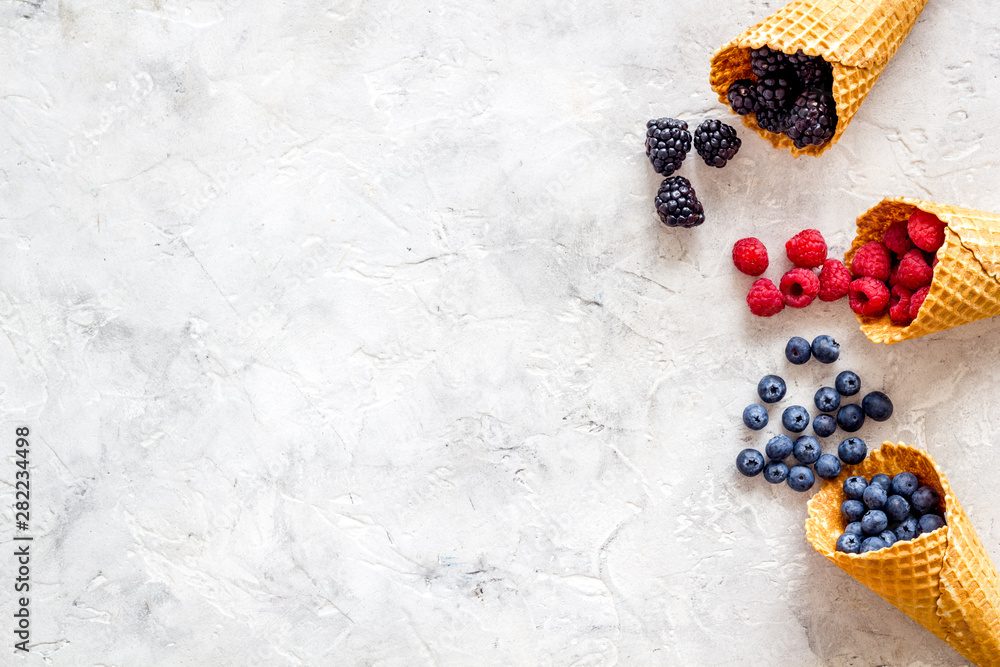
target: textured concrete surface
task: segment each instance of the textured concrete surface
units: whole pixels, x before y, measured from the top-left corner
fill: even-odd
[[[770,246],[778,278],[784,240],[805,226],[821,229],[837,253],[847,249],[854,218],[885,195],[908,195],[999,211],[1000,11],[989,0],[932,1],[839,144],[820,159],[793,159],[740,128],[744,149],[724,171],[708,168],[692,153],[684,167],[709,212],[703,228],[671,231],[658,225],[651,204],[659,180],[641,152],[647,118],[732,118],[707,88],[708,62],[714,49],[781,4],[754,0],[437,2],[146,0],[108,3],[43,0],[3,3],[0,48],[0,273],[0,351],[4,497],[13,500],[15,426],[32,428],[32,653],[14,656],[12,631],[4,630],[3,665],[964,665],[948,647],[813,552],[802,536],[806,497],[737,476],[732,461],[741,447],[764,444],[739,422],[760,375],[776,371],[790,381],[789,400],[804,403],[841,368],[852,368],[896,401],[894,419],[862,430],[868,441],[901,440],[927,447],[941,463],[994,559],[1000,559],[999,450],[1000,321],[983,322],[895,347],[876,347],[861,336],[845,301],[753,320],[743,301],[749,282],[728,261],[733,241],[754,234]],[[833,333],[844,346],[838,366],[790,368],[780,352],[788,336]],[[0,558],[0,609],[13,614],[13,558]],[[0,539],[11,544],[13,512],[6,501]]]

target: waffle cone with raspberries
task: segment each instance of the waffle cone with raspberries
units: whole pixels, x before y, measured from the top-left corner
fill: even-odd
[[[989,556],[938,465],[926,452],[906,445],[886,442],[858,466],[852,466],[834,480],[826,482],[808,503],[808,517],[805,525],[807,539],[818,552],[948,644],[964,657],[980,667],[1000,667],[1000,578]],[[922,484],[932,487],[940,496],[946,520],[945,526],[909,541],[900,541],[889,548],[863,554],[849,554],[835,550],[837,538],[844,530],[840,506],[846,497],[842,486],[846,478],[855,474],[868,478],[881,472],[891,476],[904,471],[915,473]]]
[[[899,48],[928,0],[795,0],[759,24],[751,28],[721,48],[712,58],[710,83],[722,102],[726,103],[729,86],[737,80],[751,78],[750,50],[765,46],[792,55],[800,50],[808,56],[819,56],[832,65],[833,81],[832,90],[836,105],[837,125],[832,138],[822,145],[796,148],[789,137],[762,129],[753,115],[742,115],[743,122],[777,148],[789,148],[793,156],[806,155],[819,156],[837,142],[889,61]]]
[[[971,322],[1000,315],[1000,215],[925,201],[903,198],[887,198],[857,219],[857,233],[850,250],[846,253],[845,263],[849,265],[855,252],[868,241],[881,241],[885,231],[893,223],[908,219],[916,208],[932,214],[945,223],[944,245],[935,253],[938,261],[928,293],[915,319],[907,326],[893,323],[888,314],[875,317],[857,316],[862,330],[872,342],[889,344],[933,333]]]

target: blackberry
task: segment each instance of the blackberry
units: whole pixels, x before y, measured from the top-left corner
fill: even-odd
[[[774,50],[765,45],[758,49],[750,49],[751,68],[755,76],[761,78],[768,74],[784,69],[788,68],[788,56],[784,53],[780,51]]]
[[[760,128],[772,133],[779,134],[783,133],[788,125],[790,117],[787,111],[780,109],[770,109],[764,108],[757,112],[756,117],[757,124]]]
[[[735,156],[741,146],[741,142],[734,128],[718,120],[710,119],[701,123],[696,130],[694,136],[694,145],[698,153],[707,165],[722,168]]]
[[[705,221],[702,204],[698,200],[695,192],[689,181],[681,176],[674,176],[664,180],[661,184],[655,199],[655,206],[660,219],[666,226],[673,227],[679,226],[687,228],[700,225]]]
[[[761,106],[757,97],[757,83],[749,79],[742,79],[733,82],[729,87],[727,93],[727,98],[732,109],[739,115],[746,115],[757,112]]]
[[[792,139],[795,146],[800,149],[810,145],[822,145],[831,139],[837,126],[837,119],[835,103],[832,96],[815,89],[808,89],[799,96],[790,112],[788,125],[784,133]]]
[[[669,176],[679,169],[691,147],[692,138],[686,122],[669,118],[660,118],[647,121],[646,153],[657,173]]]
[[[828,90],[831,89],[833,80],[832,73],[832,66],[828,62],[817,56],[816,57],[804,56],[808,60],[804,60],[798,64],[794,65],[795,72],[803,86],[820,88]]]
[[[801,90],[801,86],[797,78],[792,72],[786,70],[766,75],[759,80],[757,86],[757,95],[761,106],[771,109],[788,109],[793,105]]]

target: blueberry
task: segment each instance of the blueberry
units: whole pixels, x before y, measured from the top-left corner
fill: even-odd
[[[860,554],[862,554],[887,548],[889,546],[879,537],[876,536],[865,539],[862,543]]]
[[[859,554],[861,550],[861,540],[858,535],[850,533],[843,533],[838,539],[836,545],[836,550],[840,552],[855,554]]]
[[[860,391],[861,382],[859,376],[854,372],[847,370],[838,374],[835,381],[836,390],[843,396],[851,396],[856,394]]]
[[[869,510],[861,517],[861,522],[863,533],[870,536],[878,535],[888,527],[888,520],[886,514],[880,510]]]
[[[835,419],[829,415],[823,414],[818,414],[813,421],[813,429],[817,436],[823,437],[827,437],[831,435],[835,432],[837,427]]]
[[[763,428],[767,425],[769,420],[767,412],[764,406],[755,403],[746,407],[743,412],[743,421],[746,426],[753,430],[759,430]]]
[[[823,412],[835,412],[840,405],[841,398],[839,393],[831,387],[822,387],[815,393],[814,400],[817,409]]]
[[[763,472],[764,479],[771,484],[777,484],[786,480],[789,473],[788,467],[784,462],[771,460],[765,466]]]
[[[760,452],[754,449],[747,448],[741,451],[738,456],[736,462],[738,470],[744,475],[748,477],[752,477],[762,472],[764,465],[764,459]]]
[[[810,423],[810,418],[806,409],[802,406],[794,405],[784,409],[782,416],[782,423],[785,429],[795,433],[799,433],[805,430]]]
[[[863,410],[855,404],[849,404],[839,408],[837,415],[837,424],[844,430],[848,432],[855,432],[861,428],[865,420],[865,414]]]
[[[861,536],[863,535],[863,533],[860,521],[853,521],[855,522],[848,523],[844,531],[845,533],[849,533]]]
[[[788,485],[795,491],[804,492],[808,490],[813,486],[815,479],[813,471],[809,468],[804,466],[795,466],[790,469],[787,481]]]
[[[841,463],[837,457],[831,454],[823,454],[818,459],[814,467],[817,475],[822,478],[827,479],[834,479],[840,474],[841,468]]]
[[[937,507],[940,499],[938,493],[933,489],[927,486],[922,486],[915,491],[912,496],[911,501],[914,510],[922,514],[926,513]]]
[[[820,335],[815,338],[811,345],[811,351],[813,356],[822,363],[827,364],[833,363],[839,358],[840,346],[831,336],[825,335]]]
[[[786,345],[785,352],[786,358],[792,363],[798,365],[804,364],[809,361],[811,354],[811,350],[809,342],[800,337],[792,337]]]
[[[864,492],[868,485],[867,481],[864,477],[858,476],[851,476],[844,481],[843,488],[845,495],[850,499],[861,500]]]
[[[878,537],[884,541],[886,545],[891,547],[897,540],[894,532],[890,530],[884,530]]]
[[[915,517],[908,517],[899,524],[894,531],[898,540],[901,541],[908,541],[913,539],[921,534],[918,519]]]
[[[926,514],[919,519],[919,525],[922,532],[925,533],[931,532],[945,525],[943,518],[935,514]]]
[[[893,411],[893,407],[892,403],[886,394],[878,391],[874,391],[867,394],[862,401],[862,407],[865,414],[872,419],[880,422],[888,420],[891,416]]]
[[[887,494],[885,489],[873,483],[868,486],[864,492],[862,500],[867,507],[872,510],[878,510],[883,509],[887,500]]]
[[[797,438],[794,442],[793,454],[797,461],[805,465],[813,464],[819,459],[822,453],[821,447],[819,443],[814,437],[808,435],[804,435]]]
[[[841,505],[841,511],[844,518],[848,523],[857,522],[864,516],[866,509],[863,503],[858,500],[845,500]]]
[[[872,485],[879,486],[887,492],[887,495],[891,489],[891,478],[885,474],[877,474],[871,478],[870,483]]]
[[[918,479],[913,473],[907,472],[896,474],[892,481],[892,491],[896,494],[906,498],[910,498],[915,490],[919,489],[919,483]]]
[[[788,457],[792,452],[794,446],[792,440],[787,436],[782,433],[771,438],[768,442],[765,448],[765,453],[770,460],[775,461],[781,461]]]
[[[842,462],[849,465],[853,465],[861,463],[865,458],[867,454],[867,445],[863,439],[855,437],[851,437],[841,442],[838,447],[838,455]]]
[[[887,500],[883,509],[886,513],[889,519],[893,521],[903,521],[909,517],[911,507],[909,501],[904,497],[900,495],[891,495]]]
[[[774,403],[780,400],[785,396],[786,390],[786,383],[782,378],[776,375],[766,375],[759,381],[757,389],[758,394],[762,401],[766,403]]]

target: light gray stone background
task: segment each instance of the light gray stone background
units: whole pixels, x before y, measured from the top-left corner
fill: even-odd
[[[763,373],[778,372],[790,381],[789,402],[808,404],[815,389],[848,367],[895,400],[895,417],[860,432],[868,441],[900,440],[926,447],[941,463],[994,559],[1000,559],[999,321],[987,321],[893,347],[874,346],[860,334],[845,300],[757,320],[745,308],[749,279],[733,269],[729,252],[735,239],[755,234],[771,248],[773,280],[787,268],[782,243],[801,228],[820,228],[836,255],[848,248],[855,217],[886,195],[910,195],[999,212],[1000,12],[991,0],[932,0],[839,144],[820,159],[791,159],[739,126],[744,148],[724,171],[706,167],[692,152],[680,173],[693,181],[708,213],[702,228],[672,231],[658,224],[651,205],[659,180],[643,154],[644,123],[655,116],[735,121],[708,88],[709,58],[716,48],[781,5],[760,0],[425,2],[177,0],[3,2],[0,48],[0,348],[4,505],[0,540],[11,545],[15,426],[31,427],[33,568],[31,653],[13,655],[13,557],[0,557],[3,665],[964,665],[950,648],[812,551],[803,535],[806,496],[737,475],[735,453],[767,438],[744,430],[739,417]],[[788,336],[833,333],[844,346],[837,366],[789,367],[781,352]]]

